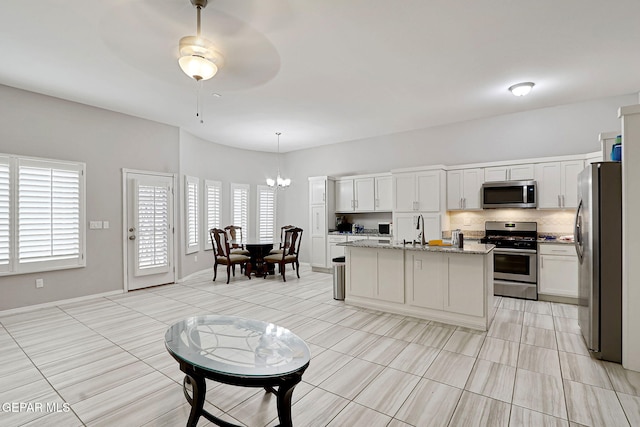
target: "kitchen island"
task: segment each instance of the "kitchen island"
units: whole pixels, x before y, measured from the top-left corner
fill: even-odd
[[[446,246],[426,246],[366,240],[343,244],[346,248],[346,278],[345,303],[387,312],[411,316],[481,330],[488,330],[493,310],[493,245],[466,243],[462,249]]]

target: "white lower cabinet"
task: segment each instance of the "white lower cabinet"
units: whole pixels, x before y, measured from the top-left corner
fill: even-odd
[[[328,246],[329,250],[328,257],[328,261],[331,262],[335,258],[345,256],[345,246],[338,246],[339,243],[347,243],[347,235],[328,235]]]
[[[365,248],[359,248],[355,250],[350,250],[347,259],[349,266],[347,270],[349,274],[348,281],[348,292],[351,296],[371,298],[387,302],[404,303],[404,286],[403,265],[404,259],[402,251],[396,250]]]
[[[484,303],[485,283],[485,257],[459,254],[434,253],[415,251],[407,251],[406,267],[412,271],[407,271],[410,293],[408,297],[410,305],[475,316],[483,316],[485,311]]]
[[[546,295],[569,297],[574,298],[578,298],[578,261],[574,246],[567,244],[555,244],[545,243],[539,245],[539,286],[538,293]]]

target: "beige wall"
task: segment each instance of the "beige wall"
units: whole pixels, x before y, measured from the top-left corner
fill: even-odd
[[[110,222],[109,230],[86,230],[87,266],[83,268],[0,277],[0,311],[25,306],[119,290],[123,289],[122,206],[122,168],[126,168],[163,172],[177,172],[179,168],[179,141],[177,128],[158,123],[0,85],[0,153],[86,162],[86,220],[106,220]],[[35,278],[44,278],[44,288],[36,289]]]

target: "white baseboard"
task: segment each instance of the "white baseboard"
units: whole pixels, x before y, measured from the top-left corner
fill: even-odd
[[[213,273],[213,269],[214,268],[210,267],[209,268],[198,271],[195,272],[188,275],[177,280],[176,283],[182,283],[188,280],[197,275],[202,274],[206,272],[211,272],[211,274]]]
[[[44,308],[54,307],[60,305],[84,301],[98,298],[111,296],[123,294],[125,292],[122,290],[113,291],[96,294],[89,295],[75,298],[54,301],[45,303],[27,306],[11,309],[0,311],[0,316],[12,315]]]

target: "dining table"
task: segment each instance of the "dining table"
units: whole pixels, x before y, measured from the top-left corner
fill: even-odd
[[[275,243],[273,239],[246,239],[242,241],[234,241],[230,242],[245,248],[250,254],[252,270],[256,276],[263,274],[264,268],[264,257],[268,255],[273,248]],[[272,264],[267,267],[268,274],[273,275],[275,266]]]

